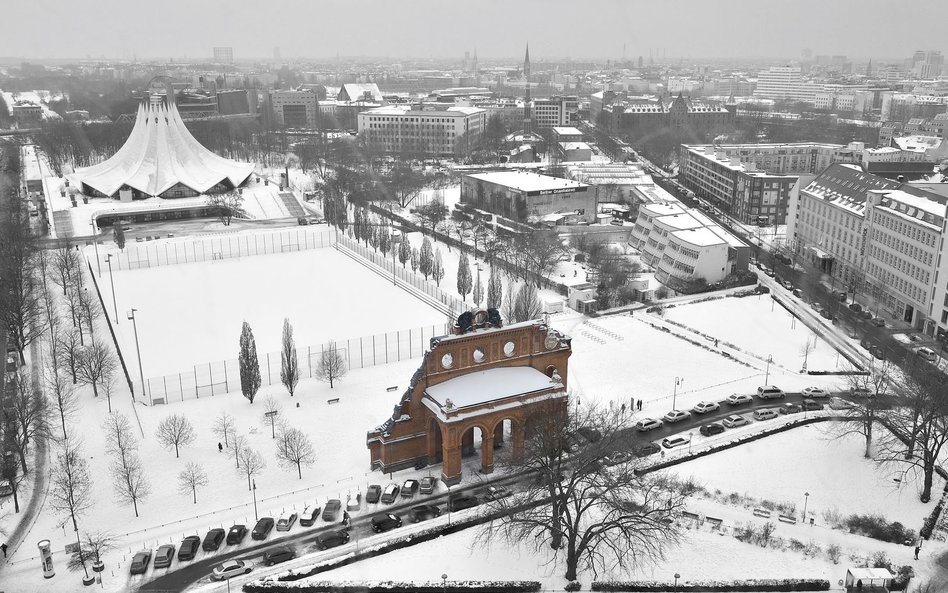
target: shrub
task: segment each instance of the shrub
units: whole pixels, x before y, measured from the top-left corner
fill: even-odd
[[[794,538],[790,538],[789,542],[789,546],[792,551],[804,551],[805,546],[802,542]]]
[[[888,557],[885,551],[878,551],[873,554],[870,560],[871,566],[874,568],[882,568],[891,569],[891,561]]]
[[[928,539],[930,538],[936,524],[943,508],[943,502],[944,498],[942,498],[934,508],[929,516],[925,520],[922,528],[920,532],[921,538]]]
[[[771,592],[810,591],[829,591],[830,584],[828,580],[818,579],[759,579],[757,580],[729,581],[704,581],[674,584],[667,582],[645,581],[617,582],[619,581],[593,582],[591,586],[591,591],[642,592],[670,592],[675,591],[683,593],[690,592]]]
[[[909,565],[904,565],[899,567],[898,568],[896,578],[891,581],[890,586],[890,591],[902,591],[906,589],[911,578],[914,578],[915,575],[913,567]]]
[[[564,590],[569,592],[581,590],[582,586],[579,581],[570,581],[564,588]]]
[[[841,548],[838,544],[831,544],[827,547],[826,552],[827,558],[835,564],[839,564],[839,561],[842,553]]]
[[[853,514],[845,519],[845,526],[852,532],[883,541],[901,544],[916,539],[916,533],[899,522],[889,523],[884,517],[877,515],[861,515]]]
[[[835,527],[839,527],[844,525],[844,518],[838,508],[834,506],[830,509],[823,510],[822,517],[825,523]]]

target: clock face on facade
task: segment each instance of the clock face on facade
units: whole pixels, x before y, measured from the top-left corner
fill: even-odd
[[[559,341],[553,334],[548,334],[544,342],[545,347],[550,350],[554,349],[559,343]]]
[[[505,356],[509,357],[513,355],[515,351],[515,345],[513,341],[509,341],[504,344],[503,351]]]
[[[453,365],[453,354],[447,353],[442,356],[441,360],[441,364],[444,369],[450,369]]]

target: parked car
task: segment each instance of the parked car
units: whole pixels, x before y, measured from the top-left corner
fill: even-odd
[[[668,449],[686,445],[690,443],[690,440],[679,436],[675,436],[673,437],[669,437],[662,440],[662,446]]]
[[[280,546],[279,547],[266,551],[263,556],[263,564],[269,566],[290,560],[296,557],[296,552],[291,546]]]
[[[178,549],[178,561],[187,561],[191,560],[195,557],[196,553],[200,546],[202,540],[197,536],[187,536],[182,541]]]
[[[284,513],[278,520],[276,524],[276,531],[289,531],[296,522],[298,517],[297,513],[294,512],[290,513]]]
[[[802,393],[804,397],[812,399],[823,398],[828,398],[828,393],[824,390],[817,387],[808,387],[803,389]]]
[[[760,399],[782,399],[785,397],[785,393],[779,388],[770,384],[769,386],[762,386],[758,388],[757,394]]]
[[[848,308],[852,311],[856,313],[860,313],[862,310],[862,306],[858,303],[853,303],[849,304]]]
[[[733,394],[727,397],[726,402],[728,405],[733,406],[743,405],[752,403],[753,399],[752,396],[745,394]]]
[[[349,541],[349,533],[345,530],[335,530],[320,534],[315,541],[317,547],[322,550],[343,545]]]
[[[440,516],[441,512],[439,508],[435,505],[425,504],[412,507],[411,512],[411,521],[417,523],[432,518]]]
[[[380,533],[401,527],[402,521],[400,517],[391,513],[387,513],[373,516],[371,521],[373,532]]]
[[[449,500],[449,507],[451,511],[457,511],[472,508],[479,505],[480,503],[479,499],[475,496],[471,495],[461,495],[453,497]]]
[[[874,317],[871,322],[873,326],[881,327],[885,327],[886,325],[885,320],[880,317]]]
[[[511,496],[513,493],[510,489],[502,486],[492,486],[487,486],[486,493],[486,497],[491,500],[499,500],[499,499]]]
[[[878,346],[873,346],[870,350],[870,352],[876,359],[884,361],[886,357],[884,349]]]
[[[130,574],[134,575],[139,574],[143,574],[147,571],[152,555],[152,550],[143,550],[138,552],[134,555],[130,565]]]
[[[253,567],[253,562],[246,560],[230,560],[219,565],[214,568],[211,577],[215,580],[226,580],[240,575],[249,573]]]
[[[404,483],[401,489],[401,498],[413,498],[419,489],[419,481],[414,479],[407,479]]]
[[[301,526],[308,527],[314,525],[317,519],[319,518],[321,510],[319,506],[314,505],[310,505],[305,507],[303,511],[300,515],[299,521]]]
[[[782,284],[785,289],[789,291],[793,291],[793,286],[791,282],[785,280]]]
[[[225,531],[221,528],[213,528],[205,536],[202,545],[202,549],[206,551],[217,551],[223,542],[226,536]]]
[[[323,521],[333,522],[337,520],[341,509],[341,501],[338,499],[330,499],[326,504],[323,510],[322,517]]]
[[[309,224],[309,220],[303,217],[297,217],[297,222],[299,226],[304,226]]]
[[[646,432],[652,430],[657,429],[662,427],[662,421],[657,419],[649,418],[644,418],[636,423],[635,428],[640,432]]]
[[[158,547],[156,552],[153,564],[154,568],[166,568],[170,566],[175,554],[175,546],[172,544],[165,544]]]
[[[258,520],[251,533],[252,540],[262,540],[266,538],[272,530],[274,526],[274,520],[269,517],[263,517]]]
[[[228,532],[226,538],[226,545],[235,545],[241,543],[248,531],[244,524],[236,524],[231,527]]]
[[[781,405],[778,411],[781,414],[789,414],[798,413],[802,411],[802,407],[800,405],[793,403],[786,403]]]
[[[432,476],[426,476],[421,479],[420,484],[419,490],[421,494],[432,494],[437,486],[438,479]]]
[[[929,362],[933,362],[937,359],[937,355],[934,351],[929,348],[925,347],[921,347],[916,350],[916,354],[921,358]]]
[[[772,419],[777,417],[778,413],[776,409],[772,408],[766,408],[760,409],[754,411],[753,415],[754,419],[759,421],[764,420]]]
[[[686,411],[678,410],[672,410],[663,417],[663,421],[669,423],[675,423],[680,422],[686,420],[690,417],[690,413]]]
[[[821,309],[819,313],[824,318],[832,321],[836,319],[836,318],[829,309]]]
[[[793,296],[800,298],[802,298],[803,294],[802,290],[798,288],[794,288],[792,291]]]
[[[7,482],[3,482],[5,483],[0,483],[0,497],[4,497],[9,496],[13,494],[13,487]]]
[[[397,484],[392,483],[386,486],[382,494],[380,499],[383,504],[391,504],[395,501],[398,496],[399,492],[399,488]]]
[[[869,388],[861,386],[857,386],[855,387],[851,387],[850,394],[855,397],[861,397],[866,398],[871,396],[873,394]]]
[[[864,337],[860,342],[861,347],[867,350],[871,350],[873,346],[872,342],[869,337]]]
[[[608,466],[614,466],[628,461],[631,457],[630,453],[623,451],[613,451],[603,457],[603,463]]]
[[[824,409],[824,404],[816,401],[812,399],[805,399],[802,404],[802,408],[807,411],[815,411]]]
[[[725,418],[722,422],[723,425],[728,428],[733,428],[749,424],[750,421],[746,418],[742,416],[738,415],[730,415]]]
[[[708,401],[702,401],[697,404],[692,410],[694,412],[700,414],[704,414],[719,410],[719,406],[717,403]]]
[[[658,453],[661,449],[657,443],[651,442],[639,447],[636,451],[636,455],[640,457],[644,457]]]
[[[597,429],[588,427],[580,427],[577,431],[580,437],[581,437],[590,443],[595,443],[601,440],[602,436],[601,432]]]
[[[719,434],[724,432],[725,428],[723,424],[717,423],[709,423],[711,424],[703,425],[699,430],[700,433],[705,436],[711,436]]]
[[[381,486],[376,484],[368,486],[366,493],[365,499],[367,503],[378,503],[381,493]]]

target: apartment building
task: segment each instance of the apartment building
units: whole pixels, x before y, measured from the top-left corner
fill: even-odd
[[[427,156],[452,156],[468,153],[477,143],[486,126],[486,110],[473,107],[414,104],[382,107],[368,110],[358,113],[358,130],[370,148],[381,152],[409,154]]]
[[[548,128],[560,126],[570,126],[576,123],[579,103],[577,96],[556,96],[544,99],[533,99],[532,104],[532,113],[533,125],[535,129]]]
[[[273,114],[279,126],[290,128],[317,128],[319,110],[316,90],[271,90],[268,95]]]
[[[802,69],[798,67],[772,67],[768,70],[759,72],[756,86],[754,92],[754,96],[768,99],[798,101],[814,103],[817,94],[823,90],[823,85],[802,80]]]

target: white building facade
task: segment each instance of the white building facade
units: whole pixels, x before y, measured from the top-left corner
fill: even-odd
[[[390,106],[367,110],[358,114],[358,130],[370,148],[381,152],[410,154],[430,156],[451,156],[468,153],[478,142],[486,127],[486,110],[472,107],[450,107],[446,109],[424,105],[407,106]]]

